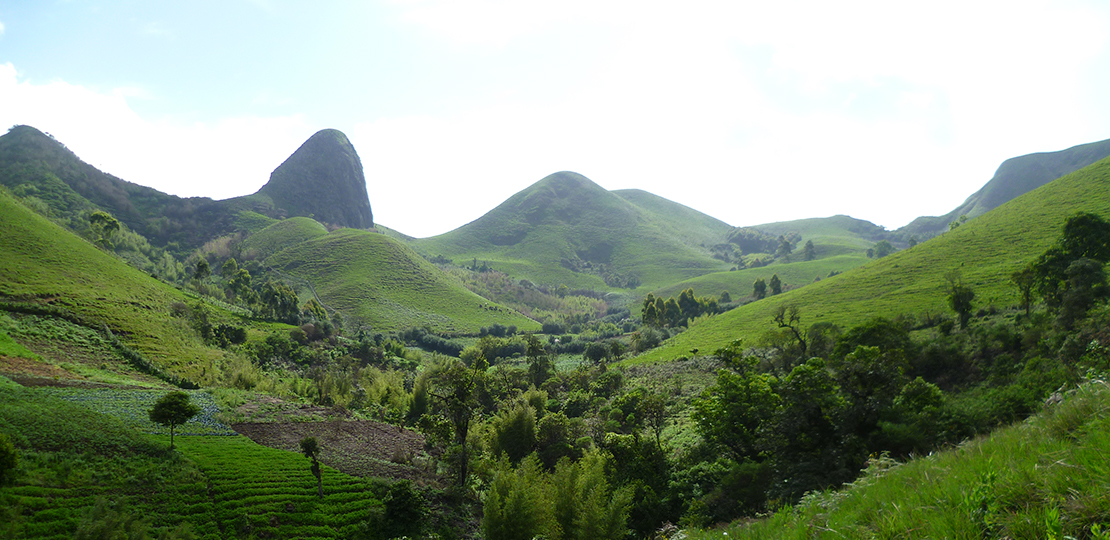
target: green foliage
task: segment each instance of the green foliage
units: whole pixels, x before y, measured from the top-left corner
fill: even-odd
[[[558,529],[554,527],[550,490],[550,480],[542,473],[538,459],[533,455],[525,459],[514,471],[505,460],[500,462],[484,499],[482,530],[484,537],[490,540],[531,540],[538,537],[558,538]]]
[[[536,443],[536,414],[533,407],[524,402],[502,412],[493,422],[493,435],[491,443],[491,451],[496,456],[506,456],[512,464],[517,464],[526,456],[532,453]]]
[[[6,485],[14,479],[16,468],[18,464],[18,454],[13,444],[7,435],[0,431],[0,486]]]
[[[945,297],[945,275],[952,270],[960,270],[965,284],[973,288],[977,297],[998,306],[1017,303],[1017,291],[1005,278],[1043,253],[1056,242],[1061,222],[1078,211],[1103,215],[1110,214],[1110,162],[1100,162],[1028,193],[943,235],[836,276],[786,293],[767,302],[754,302],[709,319],[655,350],[636,359],[636,363],[675,359],[691,349],[715,350],[738,338],[754,343],[765,330],[764,322],[779,304],[796,304],[806,308],[807,317],[849,328],[875,316],[891,318],[907,313],[936,313],[948,309]],[[812,280],[813,272],[804,281]]]
[[[761,277],[754,282],[753,286],[753,290],[752,297],[756,300],[760,300],[766,297],[767,291],[767,284]]]
[[[100,211],[96,211],[89,215],[89,229],[94,243],[108,249],[113,247],[111,239],[120,229],[120,222],[106,212]]]
[[[524,331],[539,330],[538,324],[509,309],[497,305],[467,290],[436,267],[399,242],[387,236],[366,231],[342,229],[289,246],[265,260],[266,264],[285,274],[312,283],[316,293],[325,304],[344,314],[349,327],[369,326],[383,330],[398,330],[411,327],[426,327],[438,333],[455,332],[476,333],[480,327],[496,323],[515,326]]]
[[[173,440],[175,427],[184,423],[200,412],[200,408],[191,402],[189,394],[178,391],[167,394],[156,402],[149,412],[150,421],[170,427],[170,450],[174,449]]]

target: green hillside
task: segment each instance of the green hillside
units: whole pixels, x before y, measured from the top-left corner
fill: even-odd
[[[1081,169],[1110,156],[1110,140],[1081,144],[1058,152],[1040,152],[1007,159],[999,167],[992,178],[978,191],[970,196],[959,206],[943,216],[921,216],[896,232],[907,239],[912,233],[926,238],[949,229],[947,225],[963,216],[974,218],[987,212],[1014,198],[1048,183],[1064,175]]]
[[[171,304],[190,301],[182,292],[139,271],[22,206],[6,190],[0,192],[0,254],[0,302],[49,313],[67,314],[87,326],[98,330],[106,328],[148,359],[176,374],[199,382],[204,380],[200,371],[222,355],[221,351],[206,347],[188,325],[171,314]]]
[[[270,225],[259,231],[252,234],[240,244],[239,249],[245,259],[264,259],[290,246],[327,234],[327,228],[313,219],[305,217],[294,217]]]
[[[885,230],[869,222],[852,218],[848,216],[839,215],[826,218],[815,218],[757,225],[753,228],[774,236],[798,233],[801,238],[788,260],[780,259],[766,266],[713,273],[699,276],[660,288],[655,293],[666,297],[677,296],[681,291],[692,287],[697,294],[717,297],[727,291],[735,301],[751,295],[753,282],[758,279],[769,281],[772,275],[778,275],[786,288],[795,288],[807,285],[836,273],[841,273],[869,262],[865,252],[886,235]],[[810,261],[805,261],[802,253],[804,244],[808,241],[813,241],[816,257]]]
[[[1017,291],[1009,281],[1009,275],[1037,257],[1055,241],[1066,217],[1081,211],[1110,216],[1110,160],[1103,161],[1066,176],[1010,202],[937,238],[809,286],[750,304],[705,321],[654,350],[632,360],[637,363],[667,360],[689,355],[689,350],[713,351],[738,338],[752,343],[770,328],[772,312],[780,306],[799,306],[805,326],[822,321],[847,328],[876,316],[893,317],[902,314],[944,313],[948,311],[944,294],[945,274],[956,270],[976,292],[976,308],[1014,305],[1017,301]]]
[[[659,203],[650,197],[625,194],[629,198],[651,207],[650,212],[574,173],[560,172],[549,176],[513,196],[478,220],[443,235],[414,241],[414,248],[428,256],[442,255],[462,264],[487,262],[492,268],[545,285],[564,284],[573,288],[607,289],[634,286],[649,288],[728,268],[727,264],[712,258],[707,249],[687,244],[682,238],[710,238],[714,232],[697,231],[698,225],[680,226],[676,219],[661,219],[656,216]]]
[[[266,259],[264,264],[281,272],[311,282],[326,306],[340,311],[357,324],[368,325],[377,331],[394,330],[410,327],[428,327],[439,332],[476,333],[480,327],[494,324],[515,325],[522,330],[538,329],[537,323],[470,292],[406,246],[384,234],[348,229],[341,229],[289,247]]]
[[[1084,386],[1030,421],[1000,430],[955,448],[903,463],[876,456],[862,477],[845,490],[814,493],[762,520],[738,522],[714,531],[690,531],[690,539],[847,538],[1079,538],[1102,539],[1108,534],[1106,456],[1110,448],[1110,424],[1105,412],[1110,408],[1110,390],[1100,381]]]
[[[639,207],[652,217],[657,227],[674,238],[682,239],[686,244],[704,247],[723,242],[732,228],[729,224],[688,207],[639,189],[627,189],[611,191],[616,195]]]

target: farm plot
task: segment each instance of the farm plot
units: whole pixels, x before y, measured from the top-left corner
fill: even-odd
[[[214,522],[224,536],[287,538],[351,538],[382,512],[382,504],[376,497],[368,481],[348,475],[326,466],[322,466],[324,499],[317,497],[316,480],[310,471],[309,461],[302,455],[261,446],[243,437],[182,437],[179,444],[181,451],[196,463],[208,479]]]
[[[101,388],[91,389],[56,387],[45,387],[39,391],[63,400],[86,406],[96,412],[117,418],[145,433],[154,434],[169,434],[168,428],[150,421],[148,412],[158,400],[169,391],[163,390],[148,390]],[[237,434],[232,428],[215,419],[219,412],[219,407],[207,391],[185,391],[190,395],[192,402],[200,407],[201,412],[183,425],[175,428],[175,436],[231,436]]]
[[[232,424],[235,430],[262,445],[273,448],[299,452],[299,440],[308,437],[315,437],[321,445],[320,460],[325,463],[343,472],[357,476],[412,480],[419,483],[434,482],[435,478],[434,470],[430,470],[431,459],[424,453],[424,436],[418,432],[379,422],[365,420],[351,421],[243,423]]]
[[[184,428],[175,440],[181,453],[167,453],[168,435],[142,433],[162,431],[163,427],[150,423],[145,412],[165,391],[57,388],[23,388],[0,376],[0,430],[12,437],[21,455],[15,485],[0,490],[0,536],[27,538],[70,538],[77,528],[123,515],[141,519],[154,537],[187,523],[197,538],[354,538],[383,512],[370,482],[322,466],[324,498],[319,499],[307,459],[301,454],[262,447],[211,419],[217,408],[204,391],[192,395],[205,411],[200,421]]]

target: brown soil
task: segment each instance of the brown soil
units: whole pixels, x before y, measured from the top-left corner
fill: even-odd
[[[271,447],[300,453],[300,441],[307,437],[315,437],[321,449],[320,461],[345,473],[363,477],[377,477],[391,479],[407,479],[419,484],[438,483],[433,470],[429,470],[433,462],[424,452],[424,436],[418,432],[378,422],[366,420],[331,420],[319,422],[272,422],[231,424],[234,430],[260,444]]]
[[[19,376],[38,378],[65,380],[83,380],[81,376],[54,365],[30,359],[0,355],[0,374],[13,378]]]

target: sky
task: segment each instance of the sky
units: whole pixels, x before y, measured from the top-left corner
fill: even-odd
[[[408,0],[360,1],[201,0],[186,2],[51,0],[0,0],[0,128],[24,123],[50,133],[84,160],[117,177],[179,196],[233,197],[257,192],[278,165],[319,129],[336,128],[348,135],[362,161],[375,222],[417,237],[442,234],[472,221],[549,174],[566,170],[580,173],[609,190],[640,188],[738,226],[844,214],[895,229],[921,215],[944,215],[985,184],[1004,159],[1110,139],[1110,1],[751,1]]]

